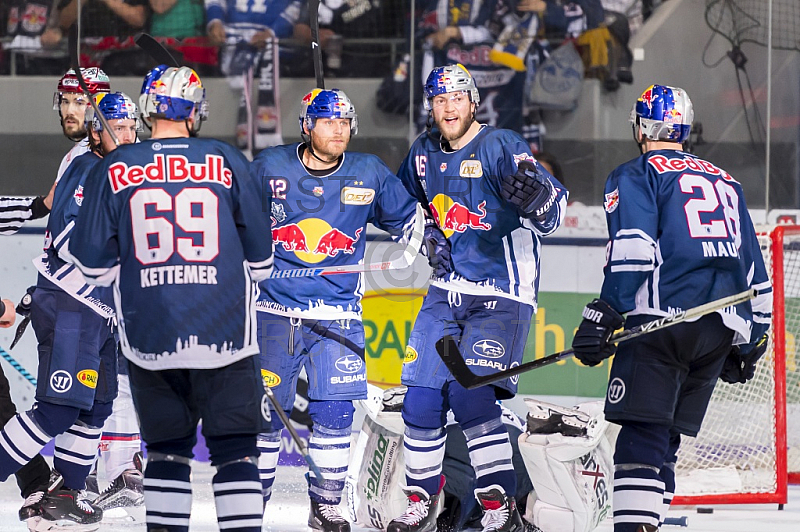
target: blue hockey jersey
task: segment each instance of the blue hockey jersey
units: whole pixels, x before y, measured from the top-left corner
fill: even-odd
[[[363,263],[366,246],[366,224],[370,223],[390,233],[395,240],[403,240],[413,225],[416,203],[397,178],[377,156],[345,151],[341,165],[323,177],[310,176],[300,158],[300,143],[265,149],[252,162],[252,174],[260,179],[265,190],[272,190],[272,237],[275,249],[275,270],[359,264]],[[339,274],[330,276],[270,279],[261,283],[258,309],[280,315],[316,319],[361,319],[361,300],[364,290],[363,274]]]
[[[255,32],[270,28],[278,38],[292,37],[294,25],[297,21],[302,7],[302,2],[298,0],[205,0],[207,21],[220,20],[225,24],[226,36],[230,38],[249,40]]]
[[[84,198],[83,192],[86,179],[91,169],[103,159],[92,152],[86,152],[73,160],[61,177],[54,194],[53,202],[46,230],[44,254],[33,261],[40,275],[36,285],[43,288],[52,288],[53,284],[92,308],[103,317],[114,317],[112,292],[110,287],[100,287],[89,284],[75,265],[65,260],[60,253],[68,244],[73,227]]]
[[[115,282],[114,292],[122,352],[132,362],[148,370],[221,367],[258,353],[255,319],[256,281],[266,278],[271,270],[272,250],[268,218],[270,199],[261,189],[261,182],[251,178],[247,161],[236,149],[220,141],[194,138],[154,139],[117,148],[92,169],[85,186],[85,198],[68,246],[74,262],[89,280],[105,286]]]
[[[772,291],[752,222],[745,204],[742,188],[726,171],[691,154],[673,150],[660,150],[649,152],[615,169],[606,181],[604,206],[607,214],[609,241],[601,298],[621,313],[665,316],[753,288],[760,292],[756,299],[719,312],[727,327],[735,331],[734,344],[753,342],[765,333],[771,321]]]
[[[433,214],[451,245],[452,273],[445,278],[433,280],[432,284],[446,289],[465,293],[506,297],[536,306],[541,248],[540,237],[552,234],[563,221],[568,194],[567,189],[536,162],[526,141],[515,132],[482,125],[480,132],[465,146],[454,152],[444,151],[439,143],[424,133],[416,139],[398,173],[406,188],[422,202],[429,202]],[[523,160],[533,161],[557,189],[557,200],[542,223],[520,217],[517,209],[503,198],[501,191],[502,178],[516,172],[518,163]]]

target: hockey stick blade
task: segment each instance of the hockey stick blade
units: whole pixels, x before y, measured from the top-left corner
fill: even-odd
[[[319,483],[322,484],[325,480],[320,470],[308,452],[305,445],[271,389],[264,383],[265,392],[272,405],[275,412],[279,417],[295,443],[298,451],[301,454]]]
[[[309,25],[311,30],[312,44],[312,56],[317,88],[324,89],[324,76],[322,62],[322,55],[319,34],[319,0],[309,0]]]
[[[149,34],[145,33],[139,33],[134,39],[135,44],[138,46],[160,65],[162,64],[175,67],[179,67],[179,63],[166,47],[165,47]]]
[[[448,334],[436,342],[436,350],[442,360],[458,383],[468,389],[472,389],[489,384],[555,363],[574,355],[573,350],[569,349],[501,371],[480,377],[470,370],[460,352],[457,342]],[[716,300],[673,315],[661,318],[616,333],[610,338],[610,343],[618,343],[674,325],[700,317],[725,308],[748,301],[756,297],[758,293],[754,288],[737,294]]]
[[[273,270],[270,276],[271,279],[281,278],[325,276],[339,274],[373,272],[403,269],[412,265],[418,255],[424,236],[424,226],[425,220],[423,207],[417,203],[414,225],[408,243],[401,256],[394,260],[364,264],[343,265],[314,268],[307,268],[280,270]]]
[[[37,380],[15,359],[7,352],[0,346],[0,355],[16,370],[27,380],[35,387],[37,386]]]
[[[119,140],[111,129],[104,115],[99,110],[94,98],[88,88],[82,74],[80,66],[80,59],[78,53],[78,38],[79,38],[77,25],[73,24],[70,28],[69,32],[68,41],[69,52],[71,64],[74,71],[80,87],[84,95],[89,101],[95,114],[101,122],[102,126],[108,133],[116,146],[120,145]]]

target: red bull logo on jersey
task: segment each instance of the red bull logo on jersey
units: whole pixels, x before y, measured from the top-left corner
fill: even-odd
[[[465,205],[442,194],[438,194],[429,205],[435,220],[447,237],[455,233],[462,233],[469,229],[487,231],[493,228],[491,224],[483,221],[487,214],[485,209],[486,201],[482,201],[477,207],[477,212],[472,211]]]
[[[37,33],[43,29],[47,21],[48,10],[46,5],[42,5],[29,3],[26,7],[21,19],[23,30],[30,33]]]
[[[662,155],[655,155],[648,158],[648,163],[657,173],[676,172],[680,172],[688,170],[705,173],[711,175],[720,176],[727,181],[736,181],[726,171],[707,161],[687,155],[680,157],[669,157]]]
[[[84,197],[83,192],[83,187],[82,185],[78,185],[75,190],[73,196],[76,204],[80,207],[82,203]]]
[[[619,203],[619,193],[618,189],[616,189],[609,193],[605,194],[604,206],[605,212],[609,213],[613,212],[618,207]]]
[[[138,186],[145,182],[160,184],[190,181],[198,183],[220,184],[226,188],[231,188],[232,182],[232,171],[225,166],[225,159],[218,155],[206,155],[204,163],[190,163],[184,155],[172,155],[156,154],[153,161],[143,166],[134,165],[129,167],[126,163],[121,161],[113,164],[109,167],[108,174],[109,181],[115,194],[131,186]]]
[[[363,228],[358,228],[352,236],[337,228],[332,227],[325,221],[315,218],[311,218],[278,227],[273,227],[272,232],[273,241],[277,250],[279,245],[283,247],[283,250],[293,252],[303,261],[313,263],[319,262],[327,257],[335,257],[341,252],[349,255],[354,254]]]

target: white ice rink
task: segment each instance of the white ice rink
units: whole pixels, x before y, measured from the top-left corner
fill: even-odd
[[[800,486],[790,487],[789,501],[784,510],[778,510],[776,505],[715,506],[713,514],[697,514],[694,508],[672,509],[669,516],[688,516],[688,528],[669,526],[662,527],[662,532],[784,532],[800,532]],[[308,503],[306,497],[306,485],[303,476],[305,469],[301,467],[280,466],[278,472],[272,500],[268,506],[264,526],[264,531],[277,532],[307,532]],[[194,498],[190,530],[194,532],[209,532],[218,530],[216,520],[210,481],[213,473],[209,463],[195,463],[193,480]],[[26,525],[18,520],[17,513],[21,502],[16,484],[12,478],[0,484],[0,532],[23,532],[27,530]],[[104,524],[99,530],[106,532],[133,532],[146,530],[144,525]],[[613,526],[610,520],[596,530],[600,532],[613,532]],[[354,532],[362,532],[370,529],[354,528]]]

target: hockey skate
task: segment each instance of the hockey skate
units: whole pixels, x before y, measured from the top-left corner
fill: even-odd
[[[145,518],[143,481],[144,479],[141,453],[137,453],[134,457],[134,464],[135,468],[124,471],[106,488],[94,502],[96,506],[103,510],[106,522],[144,522]]]
[[[512,497],[507,497],[503,490],[498,485],[494,485],[487,488],[474,490],[476,497],[484,513],[481,523],[483,527],[482,532],[524,532],[522,520],[516,508],[516,500]]]
[[[308,526],[313,530],[323,532],[350,532],[351,528],[350,523],[341,516],[339,506],[334,504],[326,504],[311,500],[311,505],[308,522]]]
[[[92,532],[99,529],[103,514],[102,510],[91,503],[81,498],[81,491],[61,488],[46,492],[38,491],[27,498],[20,512],[20,520],[25,520],[30,532],[53,532],[57,531],[82,532]]]
[[[403,490],[408,498],[408,505],[405,513],[388,523],[387,532],[437,532],[437,518],[442,509],[443,499],[444,476],[440,480],[439,492],[430,497],[424,489],[412,487]]]

